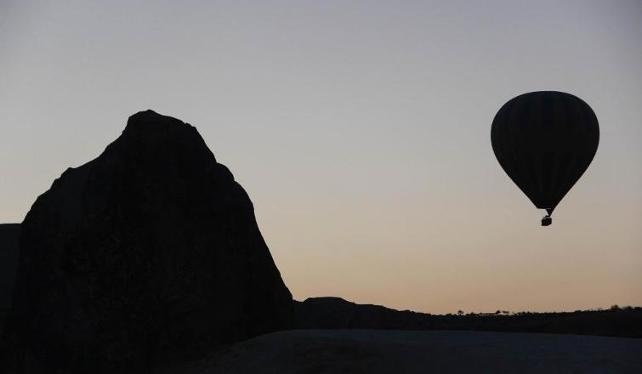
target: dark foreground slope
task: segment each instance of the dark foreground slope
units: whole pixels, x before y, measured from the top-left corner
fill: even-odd
[[[302,302],[295,302],[295,327],[301,329],[384,329],[407,330],[464,330],[577,334],[642,338],[642,308],[615,308],[608,310],[553,313],[522,313],[507,315],[470,314],[462,315],[435,315],[406,311],[400,311],[376,305],[356,304],[337,297],[323,297],[321,298],[310,298]]]
[[[18,253],[18,243],[20,228],[20,224],[0,224],[0,337],[3,330],[5,317],[10,307],[12,294],[15,281],[15,276]]]
[[[356,373],[370,374],[393,373],[608,373],[642,373],[642,339],[564,335],[452,331],[344,330],[296,330],[268,334],[238,344],[204,362],[167,373],[202,374],[235,373],[293,374]]]
[[[121,136],[96,159],[78,168],[66,170],[33,205],[21,226],[20,255],[14,302],[5,332],[3,352],[6,373],[63,373],[149,372],[156,366],[264,333],[290,327],[292,315],[292,300],[257,226],[251,200],[226,167],[218,163],[195,128],[176,119],[147,111],[131,116]]]

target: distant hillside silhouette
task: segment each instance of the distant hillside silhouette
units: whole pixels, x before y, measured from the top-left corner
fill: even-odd
[[[467,330],[572,334],[626,337],[642,337],[642,308],[624,308],[614,307],[608,310],[596,310],[569,312],[535,313],[525,312],[513,314],[486,314],[434,315],[409,311],[400,311],[376,305],[353,303],[337,297],[322,297],[318,298],[309,298],[302,302],[295,302],[295,324],[297,329],[384,329],[407,330]]]

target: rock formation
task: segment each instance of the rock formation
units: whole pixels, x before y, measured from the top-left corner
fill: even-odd
[[[6,314],[10,308],[13,289],[15,280],[15,276],[18,253],[18,239],[20,231],[20,224],[0,224],[0,336],[2,333]]]
[[[316,297],[300,302],[295,301],[295,328],[300,329],[382,329],[415,330],[431,329],[434,323],[431,315],[409,311],[401,311],[378,305],[368,304],[357,304],[338,297]]]
[[[195,128],[176,119],[145,111],[131,116],[123,133],[99,157],[80,167],[67,169],[34,204],[23,222],[15,299],[4,340],[5,362],[11,372],[60,373],[151,372],[153,367],[260,334],[289,327],[292,319],[292,300],[257,226],[249,197],[225,166],[218,163]]]

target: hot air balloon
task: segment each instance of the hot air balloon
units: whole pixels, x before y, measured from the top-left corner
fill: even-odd
[[[542,220],[542,226],[549,226],[552,222],[551,214],[562,199],[579,179],[588,167],[597,151],[599,140],[599,127],[597,117],[589,105],[577,97],[567,93],[552,91],[541,91],[522,94],[512,99],[502,106],[494,118],[491,130],[491,140],[494,153],[501,166],[517,186],[521,189],[537,208],[546,210],[547,214]]]

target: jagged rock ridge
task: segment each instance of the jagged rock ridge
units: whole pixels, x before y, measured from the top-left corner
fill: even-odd
[[[145,111],[131,116],[123,133],[96,159],[78,168],[66,170],[34,204],[22,224],[21,249],[14,303],[5,340],[6,364],[14,370],[37,367],[42,372],[98,373],[148,370],[164,361],[180,358],[222,345],[290,326],[292,315],[291,295],[283,282],[258,228],[250,199],[226,167],[218,163],[195,128],[176,119]]]

